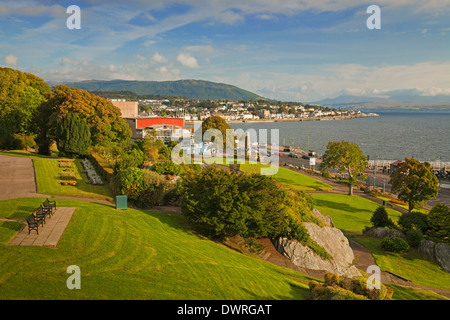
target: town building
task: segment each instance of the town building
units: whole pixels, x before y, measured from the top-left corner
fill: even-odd
[[[192,135],[192,130],[185,127],[185,118],[173,118],[155,117],[151,117],[141,118],[135,117],[133,118],[125,118],[132,131],[132,139],[143,139],[154,130],[155,134],[155,138],[162,140],[166,143],[172,140],[179,142],[183,140],[183,138],[190,138]]]
[[[136,101],[127,101],[124,99],[110,99],[111,103],[115,106],[119,108],[121,112],[121,116],[124,118],[130,118],[137,117],[138,115],[138,102]]]

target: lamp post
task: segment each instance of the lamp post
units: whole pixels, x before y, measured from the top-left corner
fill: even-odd
[[[374,185],[373,185],[375,189],[376,187],[376,173],[377,163],[376,161],[378,160],[374,160]],[[376,159],[380,158],[378,157],[380,156],[376,156]]]

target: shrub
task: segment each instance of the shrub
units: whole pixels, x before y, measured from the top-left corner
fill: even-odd
[[[406,237],[408,244],[412,247],[419,247],[423,239],[423,235],[421,231],[419,230],[411,229],[413,230],[408,230],[406,233]]]
[[[164,199],[166,193],[170,186],[170,185],[166,178],[156,172],[146,169],[142,169],[143,177],[142,190],[137,198],[136,204],[140,207],[151,207],[163,204]]]
[[[330,285],[339,285],[340,281],[341,281],[339,276],[336,274],[329,272],[328,271],[325,275],[324,280],[325,280],[325,284]]]
[[[409,213],[405,213],[400,216],[398,223],[401,227],[404,232],[406,232],[413,229],[419,230],[423,233],[427,232],[428,227],[427,220],[427,215],[424,214],[419,212],[413,212]]]
[[[434,241],[438,242],[442,242],[450,244],[450,209],[446,206],[440,203],[436,203],[430,211],[427,217],[427,223],[429,228],[426,233],[429,238]]]
[[[172,175],[179,176],[182,172],[182,166],[175,164],[173,161],[169,160],[168,161],[157,163],[152,166],[151,169],[152,170],[160,174],[168,175]]]
[[[143,164],[144,160],[144,156],[143,152],[139,149],[134,148],[123,154],[119,155],[113,167],[115,172],[126,169],[130,167],[139,167]]]
[[[370,220],[374,227],[391,227],[394,225],[392,221],[388,216],[388,214],[384,206],[379,206],[374,212]]]
[[[398,252],[407,251],[409,250],[409,246],[407,242],[404,239],[396,237],[387,237],[382,240],[381,245],[382,248],[387,251],[394,252]]]
[[[342,278],[335,274],[330,272],[325,274],[325,283],[321,284],[315,280],[308,282],[312,300],[365,300],[369,299],[374,300],[382,300],[386,298],[391,299],[394,290],[380,283],[380,289],[369,289],[367,284],[368,278],[364,276],[352,278]]]
[[[118,172],[115,178],[116,186],[117,191],[131,199],[135,200],[138,198],[143,187],[143,179],[144,175],[141,169],[133,167],[128,168]]]

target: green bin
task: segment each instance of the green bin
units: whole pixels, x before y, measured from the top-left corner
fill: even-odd
[[[116,198],[116,209],[121,209],[126,210],[127,208],[127,196],[125,195],[117,195]]]

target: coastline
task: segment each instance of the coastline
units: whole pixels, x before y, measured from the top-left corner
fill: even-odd
[[[340,116],[313,117],[307,118],[284,119],[264,119],[250,120],[246,119],[246,120],[242,119],[236,120],[228,120],[225,122],[230,123],[261,123],[268,122],[266,123],[277,122],[292,122],[315,121],[323,121],[342,120],[358,118],[375,117],[379,116],[380,115],[375,113],[372,113],[368,114],[364,114]]]

